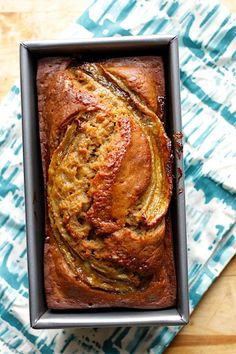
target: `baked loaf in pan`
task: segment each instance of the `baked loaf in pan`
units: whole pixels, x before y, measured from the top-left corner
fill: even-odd
[[[46,232],[44,262],[44,273],[46,296],[48,307],[52,309],[67,309],[111,307],[154,308],[170,307],[176,304],[176,286],[171,228],[168,211],[172,190],[172,162],[171,143],[164,130],[165,90],[163,63],[160,57],[140,57],[118,58],[95,62],[81,62],[72,58],[46,58],[39,60],[37,74],[37,85],[41,151],[45,186]]]

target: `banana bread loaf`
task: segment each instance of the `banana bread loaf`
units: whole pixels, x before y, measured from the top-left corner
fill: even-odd
[[[45,188],[46,230],[44,261],[44,275],[46,296],[48,307],[52,309],[68,309],[108,307],[161,308],[175,305],[176,297],[176,286],[171,227],[168,210],[172,192],[172,162],[171,143],[164,130],[165,106],[165,85],[163,63],[161,57],[142,57],[117,58],[96,62],[80,62],[73,58],[46,58],[38,60],[37,83],[40,139]]]

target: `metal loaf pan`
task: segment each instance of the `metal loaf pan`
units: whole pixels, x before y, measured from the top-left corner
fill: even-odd
[[[149,36],[147,37],[126,37],[67,40],[21,42],[20,48],[21,91],[22,99],[23,129],[24,169],[28,263],[30,312],[31,327],[36,328],[93,327],[106,326],[118,326],[177,325],[187,324],[189,317],[187,267],[186,227],[183,177],[179,181],[178,174],[179,169],[183,170],[183,162],[174,149],[175,160],[174,167],[174,189],[171,204],[171,212],[177,282],[177,306],[172,308],[156,310],[116,309],[83,310],[69,311],[49,310],[46,305],[44,289],[43,272],[44,224],[44,201],[43,180],[40,149],[37,107],[36,76],[37,62],[38,58],[52,56],[79,56],[82,60],[104,58],[143,55],[162,55],[164,62],[165,70],[166,92],[167,101],[166,128],[168,135],[171,139],[174,147],[174,134],[181,132],[181,118],[179,76],[178,39],[174,36]]]

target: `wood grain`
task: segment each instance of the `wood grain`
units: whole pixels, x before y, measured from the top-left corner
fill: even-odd
[[[217,354],[219,353],[236,354],[236,256],[230,263],[204,296],[200,303],[190,318],[190,322],[176,337],[169,348],[164,352],[167,354],[172,354],[187,353],[192,354],[199,353],[210,353]]]
[[[78,0],[59,0],[55,1],[41,0],[23,0],[19,1],[11,0],[0,0],[0,47],[1,51],[0,62],[1,67],[0,88],[0,99],[8,92],[11,86],[19,76],[19,44],[22,40],[37,39],[51,39],[58,38],[59,34],[79,17],[82,13],[86,6],[86,1]],[[204,297],[191,317],[190,323],[177,335],[170,347],[166,350],[166,354],[199,354],[204,353],[223,354],[236,354],[236,256],[230,264],[212,286]],[[236,0],[222,0],[221,2],[236,13]]]
[[[66,1],[28,0],[14,1],[16,0],[0,0],[0,46],[1,50],[0,61],[1,70],[0,85],[0,99],[6,95],[10,88],[19,77],[19,43],[24,40],[39,39],[57,39],[61,32],[73,23],[82,13],[86,7],[87,1],[70,0]]]

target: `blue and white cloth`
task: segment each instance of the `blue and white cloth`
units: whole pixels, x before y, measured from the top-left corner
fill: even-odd
[[[190,301],[191,312],[195,308],[203,295],[236,252],[236,201],[235,197],[236,187],[236,102],[235,98],[236,86],[236,17],[230,14],[227,9],[213,1],[123,0],[94,0],[81,17],[63,34],[64,38],[76,38],[80,37],[164,34],[175,34],[179,35],[181,92],[184,139],[184,152],[187,217]],[[0,106],[1,119],[0,124],[0,225],[1,229],[0,244],[0,297],[0,352],[4,354],[13,353],[62,353],[66,354],[79,353],[162,353],[181,328],[177,327],[114,328],[96,329],[34,330],[29,327],[24,204],[22,158],[21,116],[19,83],[16,83]]]

